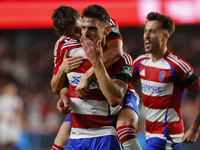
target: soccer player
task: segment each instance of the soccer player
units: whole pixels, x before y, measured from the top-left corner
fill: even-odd
[[[132,71],[132,63],[130,55],[124,53],[123,56],[118,59],[115,66],[111,67],[107,72],[103,64],[103,52],[102,48],[105,44],[106,35],[110,34],[110,24],[109,26],[110,19],[108,14],[105,9],[98,5],[92,5],[83,10],[83,15],[82,32],[83,36],[81,40],[85,50],[91,48],[96,51],[87,56],[88,52],[84,57],[84,51],[82,47],[73,48],[69,53],[69,55],[72,54],[80,55],[81,52],[85,59],[81,67],[67,74],[69,81],[69,93],[71,110],[71,117],[72,125],[70,137],[67,144],[66,149],[98,149],[117,149],[121,149],[118,140],[115,128],[112,125],[112,121],[115,122],[118,113],[112,113],[112,111],[118,111],[123,98],[127,90]],[[90,67],[94,67],[95,74],[98,82],[90,83],[92,91],[90,90],[88,99],[84,101],[79,98],[76,93],[75,90],[77,83],[77,79],[81,77]],[[129,71],[125,71],[125,69],[130,69]],[[87,57],[90,56],[88,61]]]
[[[141,149],[136,137],[135,133],[137,129],[139,120],[139,111],[138,107],[139,99],[134,91],[132,92],[127,92],[126,94],[127,100],[127,104],[123,110],[119,113],[121,114],[118,119],[118,134],[123,145],[127,149],[133,149],[134,146],[137,149]],[[59,39],[55,47],[55,62],[54,75],[52,80],[54,80],[59,73],[55,74],[57,73],[59,67],[60,72],[64,72],[67,73],[76,68],[79,67],[82,61],[77,55],[77,61],[75,56],[68,58],[63,58],[65,51],[73,46],[73,47],[78,44],[71,38],[78,39],[80,36],[79,28],[78,28],[80,21],[77,21],[75,26],[72,26],[74,28],[69,28],[70,26],[68,26],[69,30],[70,34],[66,32],[61,33],[65,35],[69,35],[73,38],[63,36]],[[105,61],[108,67],[110,61],[110,67],[114,63],[113,60],[115,61],[119,57],[122,45],[121,37],[119,33],[117,23],[113,20],[109,23],[113,26],[110,27],[113,28],[111,32],[107,37],[107,45],[106,43],[107,48],[104,53],[104,59],[105,57],[104,63]],[[67,136],[69,130],[66,131],[66,129],[69,129],[69,122],[64,122],[61,127],[59,132],[55,140],[53,148],[54,147],[58,149],[65,146],[69,136]],[[68,18],[72,18],[72,22],[79,19],[78,15],[73,15],[76,19],[68,15],[73,13],[78,14],[73,8],[62,6],[54,11],[53,19],[54,17],[54,22],[56,22],[55,18],[60,16],[58,14],[62,17],[64,16]],[[66,26],[60,26],[56,28],[61,32],[64,31],[68,31]],[[135,101],[131,104],[134,108],[128,105],[130,101]],[[67,13],[68,8],[70,10]],[[56,23],[53,24],[56,27]],[[63,22],[62,24],[67,24]],[[110,57],[112,59],[107,59]],[[80,64],[78,61],[80,59]],[[61,14],[64,13],[66,14]],[[63,20],[66,21],[68,20]]]
[[[183,121],[181,115],[181,106],[184,94],[185,88],[186,88],[196,94],[200,103],[200,80],[199,76],[195,74],[193,68],[183,59],[176,55],[167,48],[167,42],[172,33],[175,31],[175,26],[173,21],[168,16],[157,13],[152,12],[147,15],[147,21],[144,30],[143,38],[144,40],[144,46],[146,54],[142,55],[135,59],[134,64],[133,82],[139,78],[141,79],[143,101],[146,113],[146,135],[147,145],[146,150],[162,150],[169,149],[178,150],[180,147],[182,142],[191,143],[195,142],[197,138],[200,125],[200,109],[198,105],[197,115],[190,129],[184,134],[183,125]]]

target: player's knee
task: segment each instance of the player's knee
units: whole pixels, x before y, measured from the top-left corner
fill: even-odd
[[[122,117],[118,118],[117,123],[117,127],[124,126],[134,126],[134,127],[137,131],[139,120],[139,119],[137,115],[132,115],[128,117]]]

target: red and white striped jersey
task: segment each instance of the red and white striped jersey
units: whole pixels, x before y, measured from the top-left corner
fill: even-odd
[[[65,52],[68,51],[68,57],[81,56],[85,59],[83,64],[76,70],[72,72],[67,74],[69,82],[69,89],[70,105],[72,109],[71,115],[72,125],[71,133],[70,138],[77,139],[82,138],[97,137],[107,135],[117,135],[116,131],[112,124],[116,122],[117,115],[122,106],[110,107],[106,99],[102,93],[99,89],[99,85],[96,79],[90,81],[89,88],[91,90],[87,101],[86,102],[78,98],[76,94],[75,89],[81,77],[92,65],[87,58],[83,49],[80,42],[77,41],[63,35],[57,42],[55,46],[54,53],[54,75],[57,73],[58,69],[62,62],[64,57]],[[122,73],[127,75],[132,76],[132,68],[133,62],[132,58],[129,54],[125,53],[108,71],[110,76],[117,74],[121,74]],[[116,21],[111,19],[110,21],[112,26],[111,29],[111,33],[107,36],[107,40],[118,39],[122,39],[119,31],[118,26]]]
[[[183,59],[174,54],[169,50],[168,50],[164,56],[164,57],[155,62],[151,61],[151,54],[146,54],[142,55],[135,59],[134,63],[133,76],[133,82],[139,78],[141,79],[143,101],[146,113],[146,138],[155,137],[165,138],[170,136],[175,142],[180,142],[183,135],[183,123],[181,115],[181,106],[184,95],[185,89],[183,85],[185,78],[188,73],[193,71],[192,67]],[[195,83],[191,84],[187,89],[192,90],[197,86],[200,80],[198,79]]]
[[[69,37],[65,36],[61,36],[57,41],[54,48],[54,62],[53,75],[56,75],[60,65],[61,65],[64,57],[64,55],[66,51],[66,49],[70,49],[75,46],[73,45],[81,44],[78,41],[74,40]],[[120,39],[122,40],[118,25],[116,21],[117,20],[111,19],[110,18],[111,31],[107,37],[105,38],[108,40],[116,39]]]
[[[116,122],[117,116],[121,107],[121,106],[114,107],[110,107],[108,102],[102,93],[99,89],[99,85],[97,80],[92,80],[89,85],[90,90],[88,100],[84,101],[77,97],[75,89],[82,75],[92,66],[91,64],[85,55],[82,47],[78,47],[69,51],[69,56],[76,55],[82,55],[85,59],[83,64],[77,69],[72,72],[68,73],[67,76],[69,80],[69,89],[70,105],[72,110],[71,114],[72,122],[72,126],[70,138],[75,139],[85,138],[98,137],[108,135],[117,135],[114,127],[113,126]],[[124,53],[123,57],[120,58],[112,67],[108,69],[108,73],[111,77],[117,74],[125,74],[132,77],[132,71],[133,63],[132,58],[128,53]]]

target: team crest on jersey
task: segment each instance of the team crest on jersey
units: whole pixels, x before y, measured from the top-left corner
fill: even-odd
[[[119,31],[117,27],[111,27],[111,31],[119,34]]]
[[[132,77],[132,72],[133,68],[129,66],[123,66],[122,69],[122,73],[128,74],[128,75]]]
[[[162,71],[160,71],[159,77],[159,81],[162,82],[164,81],[164,78],[166,73],[163,69]]]

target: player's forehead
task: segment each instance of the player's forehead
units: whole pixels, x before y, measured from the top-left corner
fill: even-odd
[[[82,22],[82,26],[86,27],[89,26],[99,26],[101,23],[98,18],[93,18],[83,17]]]
[[[153,21],[147,21],[146,25],[145,26],[145,30],[157,30],[161,29],[162,23],[156,20],[151,20]]]

